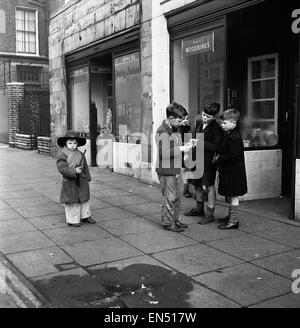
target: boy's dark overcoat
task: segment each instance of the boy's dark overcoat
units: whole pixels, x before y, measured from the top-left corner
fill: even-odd
[[[77,184],[77,176],[75,168],[68,167],[67,160],[67,154],[61,153],[58,158],[56,164],[57,162],[57,167],[59,171],[63,176],[63,182],[60,197],[60,202],[65,204],[80,203],[86,202],[90,199],[90,195],[89,182],[91,178],[86,160],[84,157],[84,162],[82,172],[79,176],[80,182],[80,188]]]
[[[216,173],[216,167],[212,163],[215,153],[217,153],[220,146],[221,141],[223,133],[222,129],[217,122],[213,119],[203,130],[203,123],[199,122],[196,126],[193,131],[193,138],[196,138],[196,133],[204,133],[204,171],[203,175],[201,179],[193,179],[189,181],[191,183],[196,186],[199,185],[214,185]]]
[[[219,168],[219,184],[218,193],[223,196],[241,196],[247,193],[247,182],[245,166],[243,141],[238,126],[232,130],[224,133],[219,151],[219,154],[216,165],[217,164]]]

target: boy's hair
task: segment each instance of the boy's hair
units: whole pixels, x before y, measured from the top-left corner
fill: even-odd
[[[215,116],[217,115],[220,109],[220,104],[218,103],[207,103],[203,105],[203,110],[206,114],[210,115]]]
[[[171,115],[172,116],[175,118],[179,118],[183,119],[184,117],[188,115],[188,114],[185,108],[181,105],[175,102],[172,102],[166,109],[166,115],[168,119]]]
[[[234,108],[230,108],[226,110],[220,115],[220,120],[230,120],[238,122],[240,115],[239,111],[236,109]]]
[[[65,145],[67,145],[67,142],[70,141],[76,141],[78,145],[78,140],[76,138],[70,137],[71,138],[67,138],[65,141]]]

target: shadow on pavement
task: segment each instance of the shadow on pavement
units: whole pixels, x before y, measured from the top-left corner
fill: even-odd
[[[63,275],[41,280],[35,282],[35,286],[50,300],[54,307],[63,308],[151,308],[185,308],[189,307],[188,300],[188,293],[193,289],[193,285],[189,277],[181,273],[177,273],[159,266],[146,264],[133,264],[121,269],[114,267],[92,270],[89,271],[90,275],[81,276],[75,275]]]

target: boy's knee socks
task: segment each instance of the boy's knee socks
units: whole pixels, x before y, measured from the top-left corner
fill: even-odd
[[[239,222],[238,214],[238,210],[239,206],[231,205],[230,209],[229,210],[229,214],[230,222]]]

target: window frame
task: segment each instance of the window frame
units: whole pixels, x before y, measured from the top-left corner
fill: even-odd
[[[248,90],[247,99],[247,115],[249,115],[251,106],[255,101],[274,101],[274,125],[275,130],[274,132],[279,136],[278,125],[279,112],[278,114],[279,106],[279,57],[278,53],[271,53],[265,55],[250,57],[249,56],[248,60],[247,92]],[[256,61],[261,61],[266,59],[275,59],[275,76],[270,78],[264,78],[256,79],[252,78],[252,63]],[[253,91],[252,82],[266,81],[268,80],[275,80],[275,94],[273,98],[263,98],[253,99]],[[262,148],[267,149],[278,148],[279,144],[278,141],[277,145],[272,146],[256,147],[247,147],[247,150],[254,149],[258,150]],[[269,119],[257,119],[252,122],[269,122],[273,121],[273,120]]]
[[[38,8],[29,7],[21,6],[16,6],[15,9],[15,33],[16,37],[15,39],[16,53],[17,55],[26,56],[39,56],[39,39],[38,20]],[[16,20],[17,18],[17,11],[21,11],[23,12],[30,11],[35,13],[35,45],[36,49],[35,53],[27,52],[22,52],[17,50],[17,31],[18,33]]]

